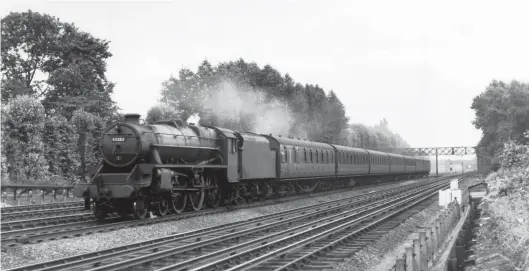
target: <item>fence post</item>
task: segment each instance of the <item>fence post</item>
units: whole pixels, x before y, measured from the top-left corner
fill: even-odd
[[[421,252],[420,243],[419,239],[414,239],[413,241],[414,259],[414,270],[421,270]]]
[[[420,253],[420,266],[421,270],[427,270],[428,256],[428,247],[426,237],[426,232],[424,231],[420,231],[419,233]]]
[[[416,269],[414,269],[414,259],[413,247],[406,247],[406,271],[416,271]]]
[[[18,206],[17,191],[17,189],[14,189],[13,194],[14,192],[14,203],[17,207]]]
[[[28,197],[29,205],[32,205],[33,204],[33,200],[32,195],[33,194],[31,188],[28,192]]]
[[[396,259],[396,263],[395,267],[396,271],[406,271],[406,260],[403,258],[398,258]]]
[[[426,245],[426,254],[427,266],[429,262],[431,262],[433,247],[434,245],[433,240],[432,231],[431,227],[427,227],[425,231]]]
[[[442,241],[441,224],[441,219],[437,218],[435,221],[436,227],[436,242],[437,250],[441,245]]]
[[[447,226],[445,213],[442,213],[441,216],[440,224],[441,226],[440,246],[441,246],[445,239],[446,230],[446,226]]]

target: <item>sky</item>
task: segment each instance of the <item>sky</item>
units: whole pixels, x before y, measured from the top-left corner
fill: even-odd
[[[110,50],[113,55],[108,61],[107,78],[116,83],[113,98],[124,113],[140,113],[144,117],[151,106],[155,105],[160,97],[161,84],[184,67],[195,70],[205,58],[213,64],[242,58],[248,62],[255,62],[262,67],[268,63],[283,74],[289,73],[295,81],[304,84],[316,84],[328,91],[333,90],[343,103],[352,122],[373,125],[386,118],[392,131],[399,133],[412,147],[476,146],[482,133],[471,124],[475,116],[470,107],[475,96],[482,92],[493,79],[508,81],[513,79],[529,82],[529,46],[527,4],[522,1],[372,1],[356,1],[246,0],[198,1],[160,0],[156,1],[122,0],[107,1],[55,0],[42,1],[2,0],[1,9],[2,17],[10,12],[31,10],[52,15],[66,22],[72,22],[83,31],[110,41]]]

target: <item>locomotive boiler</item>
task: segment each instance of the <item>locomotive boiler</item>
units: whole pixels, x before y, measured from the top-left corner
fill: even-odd
[[[95,173],[89,185],[77,186],[74,191],[76,196],[94,200],[92,207],[96,216],[101,218],[112,212],[116,212],[122,215],[134,214],[137,218],[144,218],[150,209],[160,215],[164,215],[171,209],[177,213],[183,212],[189,199],[193,209],[200,210],[205,200],[213,206],[218,205],[218,184],[215,176],[216,170],[224,168],[220,151],[221,144],[216,131],[210,128],[200,126],[190,125],[179,120],[173,121],[161,121],[151,125],[140,125],[138,114],[127,114],[123,121],[109,126],[105,129],[101,139],[100,150],[103,160]]]

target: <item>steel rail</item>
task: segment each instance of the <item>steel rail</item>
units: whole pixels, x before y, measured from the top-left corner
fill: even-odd
[[[65,224],[59,224],[52,226],[46,226],[38,228],[32,228],[2,232],[2,250],[4,251],[9,247],[13,247],[22,244],[26,244],[45,241],[46,240],[53,240],[81,236],[81,235],[121,229],[183,219],[193,217],[221,213],[239,209],[257,207],[309,198],[322,196],[342,191],[349,191],[355,188],[342,189],[327,191],[311,194],[301,194],[294,196],[268,199],[264,201],[232,206],[228,206],[212,209],[207,209],[197,212],[185,212],[181,214],[175,214],[153,219],[142,220],[122,221],[128,218],[108,218],[103,221],[92,220]],[[374,188],[381,185],[369,185],[363,186],[355,187],[362,190]],[[427,181],[430,182],[435,179],[428,178]]]
[[[427,192],[421,192],[417,195],[413,196],[404,195],[366,209],[358,213],[351,213],[340,218],[333,217],[337,219],[325,218],[317,222],[311,227],[298,227],[289,230],[287,236],[281,237],[283,234],[269,235],[252,241],[199,257],[187,262],[170,265],[157,270],[189,269],[200,260],[210,259],[208,263],[194,268],[191,270],[214,269],[224,269],[234,264],[248,258],[249,260],[237,266],[238,269],[248,268],[260,263],[268,258],[277,256],[299,245],[305,245],[322,236],[327,236],[335,232],[363,222],[371,218],[375,215],[383,214],[407,203],[428,193],[446,185],[443,181],[443,184],[427,188]],[[303,240],[258,257],[260,252],[268,250],[274,246],[281,246],[286,243],[306,237]],[[254,244],[255,247],[244,249],[243,248]],[[211,259],[219,258],[212,262],[211,260]],[[275,236],[280,239],[274,239]],[[429,193],[427,197],[431,196]],[[317,223],[324,223],[319,225]]]
[[[250,229],[243,232],[238,232],[202,241],[189,244],[151,253],[138,257],[123,261],[115,262],[108,265],[97,267],[89,270],[119,270],[124,268],[131,267],[147,262],[155,262],[160,259],[166,258],[172,255],[181,256],[187,251],[188,254],[194,251],[201,250],[205,250],[204,245],[215,245],[226,246],[225,242],[227,242],[231,239],[235,239],[235,243],[239,243],[243,233],[251,235],[255,235],[257,230],[261,230],[266,229],[270,231],[270,227],[267,225],[256,228]],[[344,213],[341,213],[327,217],[283,231],[277,232],[271,235],[266,235],[255,240],[251,240],[235,247],[235,249],[251,245],[270,242],[269,238],[275,238],[290,234],[297,230],[315,226],[319,223],[324,223],[329,220],[331,220],[349,213],[353,216],[365,213],[379,208],[390,203],[387,202],[375,202],[368,205],[373,207],[369,208],[365,206],[349,210]],[[187,268],[191,265],[204,260],[209,260],[215,257],[220,257],[229,253],[234,253],[229,249],[234,249],[233,247],[232,247],[183,261],[178,264],[178,268]],[[394,197],[399,200],[407,196],[401,194]],[[175,257],[171,257],[173,262]],[[416,192],[422,189],[418,188]]]
[[[51,203],[45,204],[27,205],[4,207],[1,208],[0,211],[2,215],[10,213],[24,211],[45,210],[58,208],[71,207],[82,207],[84,202],[79,201],[75,201],[73,202],[67,202]]]
[[[65,207],[63,208],[59,208],[40,210],[23,211],[4,214],[2,214],[1,219],[2,223],[15,221],[16,220],[29,219],[33,219],[45,217],[52,215],[65,215],[75,213],[85,213],[90,212],[81,207]]]

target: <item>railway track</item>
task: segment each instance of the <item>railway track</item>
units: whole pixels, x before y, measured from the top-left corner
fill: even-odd
[[[2,216],[13,213],[27,211],[32,211],[43,210],[41,211],[49,210],[57,208],[76,207],[82,207],[84,202],[80,201],[74,201],[72,202],[67,202],[53,203],[45,204],[27,205],[4,207],[1,208],[0,211],[2,214]]]
[[[1,219],[2,223],[26,219],[48,218],[50,217],[66,215],[80,213],[87,213],[90,211],[85,211],[83,206],[74,206],[70,207],[62,207],[46,209],[34,210],[22,211],[6,213],[2,213]]]
[[[350,191],[351,188],[335,190],[311,194],[302,194],[283,198],[269,199],[264,201],[232,206],[221,207],[214,209],[207,209],[197,212],[185,212],[181,214],[158,217],[154,219],[140,220],[133,220],[127,217],[111,217],[101,221],[96,220],[92,214],[88,213],[33,219],[18,221],[2,222],[1,248],[3,252],[8,248],[24,244],[28,244],[60,239],[76,237],[94,233],[105,232],[127,228],[183,219],[193,217],[213,214],[246,208],[257,207],[302,199],[309,197],[316,197],[344,191]],[[381,186],[379,185],[367,185],[355,188],[363,190]]]
[[[275,270],[278,266],[289,264],[291,259],[303,258],[299,261],[305,261],[305,252],[287,253],[295,249],[316,250],[322,246],[327,248],[336,245],[333,240],[343,240],[351,234],[349,230],[345,236],[343,229],[355,230],[356,234],[377,226],[389,218],[401,214],[400,219],[394,219],[391,224],[383,224],[387,227],[393,227],[401,222],[405,215],[411,215],[415,212],[406,211],[409,206],[415,206],[437,194],[438,189],[448,184],[446,176],[440,184],[438,180],[424,182],[315,205],[247,220],[169,236],[102,251],[91,253],[15,268],[9,270],[119,270],[123,269],[130,270],[177,270],[193,268],[197,270],[224,270],[232,267],[242,270],[265,263],[265,269]],[[364,235],[357,246],[367,242],[372,235]],[[288,255],[284,257],[275,258],[282,255]],[[273,250],[269,253],[263,252]]]

